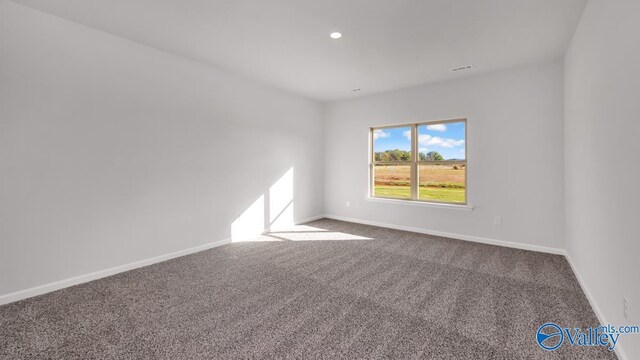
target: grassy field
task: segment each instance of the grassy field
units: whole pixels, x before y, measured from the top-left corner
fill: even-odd
[[[419,199],[424,200],[431,200],[443,202],[456,202],[465,203],[465,192],[464,188],[460,189],[436,188],[430,187],[420,187]],[[375,186],[375,195],[378,196],[400,198],[410,199],[410,186]]]
[[[454,202],[465,203],[465,173],[466,169],[462,166],[444,165],[426,165],[419,168],[419,199],[424,200],[430,200],[444,202]],[[393,166],[376,166],[374,171],[375,181],[374,195],[379,196],[399,198],[410,198],[410,167],[403,165],[397,165]]]

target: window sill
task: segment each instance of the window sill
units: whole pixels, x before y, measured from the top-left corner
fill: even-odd
[[[377,202],[391,204],[400,204],[414,206],[431,207],[433,208],[448,209],[466,211],[470,211],[474,209],[474,206],[468,205],[463,205],[442,203],[428,202],[424,201],[406,200],[374,197],[367,196],[366,200],[372,202]]]

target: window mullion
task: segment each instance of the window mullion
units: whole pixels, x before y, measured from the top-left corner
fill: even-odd
[[[374,136],[374,130],[372,129],[370,133],[370,152],[371,150],[370,157],[370,194],[371,196],[375,196],[375,170],[376,172],[375,165],[376,161],[375,160]]]
[[[415,123],[411,128],[411,150],[412,148],[411,155],[412,160],[411,173],[411,182],[410,180],[411,188],[411,200],[417,200],[418,188],[417,179],[418,175],[417,170],[417,161],[418,157],[417,152],[418,148],[417,139],[417,126]]]

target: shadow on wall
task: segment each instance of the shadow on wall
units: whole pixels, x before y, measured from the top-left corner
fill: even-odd
[[[232,241],[240,241],[255,238],[266,232],[289,228],[294,225],[294,168],[290,167],[264,194],[262,194],[237,218],[232,222],[231,229],[231,237]]]

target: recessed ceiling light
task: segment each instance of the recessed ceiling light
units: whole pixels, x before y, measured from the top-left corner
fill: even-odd
[[[342,37],[342,34],[339,32],[332,32],[330,35],[331,38],[334,39],[338,39]]]

